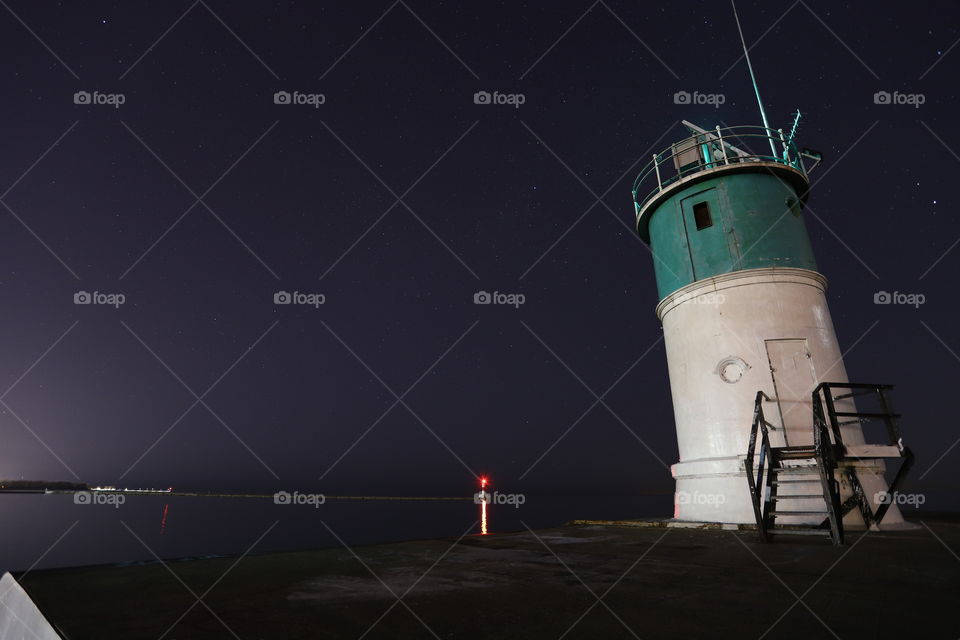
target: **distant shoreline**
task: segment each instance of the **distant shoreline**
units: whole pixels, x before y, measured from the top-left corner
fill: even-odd
[[[202,497],[225,498],[265,498],[274,499],[276,494],[244,493],[171,492],[124,490],[99,490],[94,493],[103,494],[114,494],[165,497]],[[370,496],[348,495],[342,496],[324,495],[325,500],[385,501],[473,501],[473,496]],[[11,489],[4,488],[0,490],[0,494],[74,494],[80,492],[89,491],[89,489],[55,489],[51,488]]]

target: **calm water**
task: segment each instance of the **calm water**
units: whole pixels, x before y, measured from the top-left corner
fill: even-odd
[[[0,496],[0,571],[94,564],[152,561],[156,558],[176,558],[242,554],[261,538],[251,553],[260,553],[336,546],[340,544],[327,527],[349,545],[452,536],[481,533],[481,506],[469,501],[352,501],[330,500],[316,508],[309,505],[277,505],[269,498],[211,498],[163,496],[127,496],[122,506],[75,504],[72,495],[10,494]],[[524,506],[487,505],[487,529],[491,533],[524,529],[521,520],[532,528],[554,526],[576,518],[613,519],[672,515],[672,496],[544,498],[528,496]]]

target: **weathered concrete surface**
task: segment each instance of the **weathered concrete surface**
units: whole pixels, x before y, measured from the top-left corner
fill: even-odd
[[[365,638],[544,638],[624,638],[774,638],[958,638],[960,626],[960,521],[937,519],[914,531],[853,533],[846,548],[836,549],[820,537],[788,537],[764,546],[752,532],[651,527],[573,526],[541,531],[360,547],[182,562],[122,568],[98,567],[31,572],[22,584],[51,621],[70,638],[157,638],[169,631],[165,638],[357,638],[369,631]],[[190,590],[204,598],[199,605]]]

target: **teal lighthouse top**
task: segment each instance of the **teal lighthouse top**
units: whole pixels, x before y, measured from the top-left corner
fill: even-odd
[[[767,267],[789,267],[817,270],[802,214],[809,188],[808,174],[820,160],[820,154],[809,150],[798,150],[793,139],[799,117],[798,111],[791,134],[758,126],[741,126],[706,130],[688,122],[682,122],[693,134],[656,154],[634,182],[633,189],[637,233],[652,249],[660,299],[691,283],[711,277],[740,270]],[[804,158],[815,161],[809,168],[804,165]]]

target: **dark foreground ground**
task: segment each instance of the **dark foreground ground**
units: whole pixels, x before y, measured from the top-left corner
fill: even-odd
[[[22,583],[48,617],[71,640],[90,638],[377,638],[805,638],[959,638],[960,630],[960,521],[926,519],[918,531],[849,533],[847,547],[836,549],[822,538],[790,537],[764,546],[751,532],[603,526],[570,526],[550,530],[293,553],[175,562],[123,568],[97,567],[31,572]]]

